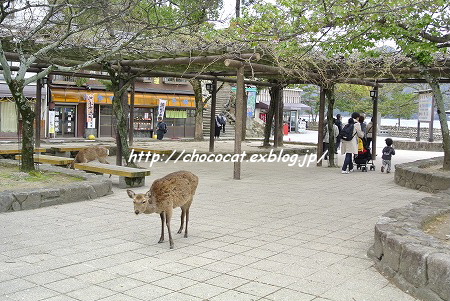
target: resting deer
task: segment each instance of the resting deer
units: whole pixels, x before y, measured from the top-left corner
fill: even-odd
[[[171,233],[170,224],[173,208],[181,207],[181,225],[177,233],[182,233],[185,219],[186,221],[184,235],[185,239],[188,235],[189,210],[198,184],[198,177],[192,173],[187,171],[177,171],[169,174],[162,178],[155,180],[151,186],[150,190],[144,194],[137,194],[130,190],[127,190],[128,196],[133,199],[135,214],[146,213],[144,214],[156,213],[160,213],[161,223],[161,235],[158,243],[164,242],[164,223],[166,223],[169,237],[170,249],[174,249],[174,245]]]
[[[86,163],[97,159],[98,161],[102,163],[109,164],[106,158],[109,154],[109,150],[106,148],[102,146],[90,146],[87,148],[79,151],[74,160],[71,164],[70,166],[73,170],[74,168],[74,164],[77,163]]]

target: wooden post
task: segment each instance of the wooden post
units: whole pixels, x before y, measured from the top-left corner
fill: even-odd
[[[435,101],[435,97],[433,93],[432,98],[431,114],[431,118],[429,124],[429,137],[428,141],[431,142],[435,141],[434,140],[433,134],[434,126],[434,117]]]
[[[243,113],[243,106],[245,89],[244,80],[244,69],[243,64],[237,71],[237,81],[236,104],[236,118],[235,133],[235,137],[234,154],[239,155],[241,154],[242,129],[243,118],[246,118]],[[237,161],[239,162],[234,162],[234,179],[239,180],[241,172],[241,162]]]
[[[275,97],[274,99],[275,103],[274,118],[274,148],[278,148],[279,141],[279,137],[280,117],[279,119],[280,111],[280,101],[281,103],[280,90],[282,89],[280,85],[277,85],[275,89],[276,89]]]
[[[372,160],[376,160],[376,152],[377,142],[378,122],[378,85],[374,87],[375,94],[373,98],[373,115],[374,119],[372,127]]]
[[[135,94],[135,80],[132,80],[131,86],[130,105],[130,112],[129,131],[129,145],[132,146],[134,142],[134,114]]]
[[[418,120],[417,126],[417,130],[416,141],[420,141],[420,121]]]
[[[325,104],[325,88],[322,87],[324,86],[320,86],[320,92],[319,113],[318,134],[317,156],[317,158],[320,158],[323,154],[323,134],[324,124]],[[316,166],[322,166],[322,161],[318,161]]]
[[[210,125],[210,135],[209,148],[209,152],[214,152],[214,145],[215,125],[215,115],[217,99],[217,79],[212,80],[212,89],[211,104]]]
[[[35,114],[35,148],[39,148],[40,147],[41,127],[41,110],[42,104],[41,106],[42,100],[42,79],[38,79],[36,82],[36,93]]]

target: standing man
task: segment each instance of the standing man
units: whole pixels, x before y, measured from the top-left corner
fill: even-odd
[[[158,120],[156,128],[157,128],[156,132],[158,141],[159,140],[162,140],[164,136],[165,133],[167,133],[167,126],[165,122],[163,122],[163,119],[160,115],[157,120]]]

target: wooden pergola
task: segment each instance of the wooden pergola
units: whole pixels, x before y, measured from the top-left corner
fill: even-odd
[[[213,54],[183,57],[173,57],[139,60],[123,60],[111,62],[112,67],[137,77],[173,77],[189,79],[210,80],[213,84],[210,122],[214,125],[216,103],[217,81],[235,83],[237,88],[236,96],[236,124],[234,154],[240,154],[246,112],[244,92],[246,84],[268,87],[279,90],[288,84],[314,84],[320,86],[320,100],[317,156],[321,156],[323,152],[323,138],[324,118],[327,84],[332,83],[346,83],[373,87],[373,115],[377,117],[378,109],[378,90],[382,83],[419,83],[425,81],[420,78],[404,78],[404,76],[419,74],[419,70],[415,68],[398,68],[394,66],[387,71],[374,68],[361,70],[351,78],[337,76],[335,72],[326,72],[319,74],[312,71],[297,70],[275,66],[270,59],[263,59],[259,53],[253,52],[249,53],[229,53]],[[53,59],[48,61],[42,60],[30,66],[28,72],[39,72],[53,64],[70,67],[79,64],[79,61],[60,59]],[[105,79],[109,79],[109,75],[78,72],[69,72],[55,71],[50,74]],[[431,72],[439,73],[441,83],[449,82],[450,66],[430,68]],[[282,100],[280,96],[275,102],[276,106],[274,119],[276,130],[280,127],[279,121],[280,107]],[[373,124],[373,136],[372,157],[376,157],[376,144],[377,122],[375,117]],[[239,162],[234,162],[234,179],[240,179],[241,166]],[[96,63],[85,68],[85,70],[103,71],[103,65]],[[214,152],[214,128],[210,127],[210,152]],[[20,58],[14,53],[6,53],[7,60],[16,61]],[[274,147],[278,147],[279,131],[275,130]],[[38,79],[36,96],[41,94],[42,82]],[[131,92],[131,108],[134,104],[133,95]],[[40,136],[39,127],[36,128],[36,135]],[[260,80],[246,80],[246,78],[257,78]],[[40,110],[40,102],[35,107]],[[36,115],[40,118],[39,110]],[[40,97],[36,98],[40,101]]]

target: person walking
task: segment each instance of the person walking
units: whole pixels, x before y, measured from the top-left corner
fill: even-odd
[[[341,148],[341,154],[345,154],[344,163],[342,169],[342,174],[348,174],[349,172],[353,172],[353,155],[358,153],[358,138],[364,138],[364,133],[361,129],[361,125],[359,122],[360,113],[354,112],[349,120],[347,125],[343,127],[340,135],[342,139],[341,140],[342,145]]]
[[[162,140],[164,136],[167,132],[167,125],[164,121],[163,123],[163,119],[160,115],[157,120],[158,120],[157,125],[157,131],[156,129],[157,138],[158,140]]]
[[[383,148],[382,153],[382,163],[381,172],[385,172],[384,171],[386,168],[386,173],[390,173],[391,169],[391,161],[392,155],[395,155],[395,149],[392,147],[393,141],[391,138],[387,138],[385,139],[386,147]]]
[[[215,133],[214,137],[217,139],[221,138],[220,137],[220,133],[222,128],[222,120],[220,116],[218,115],[216,115],[215,120]]]

